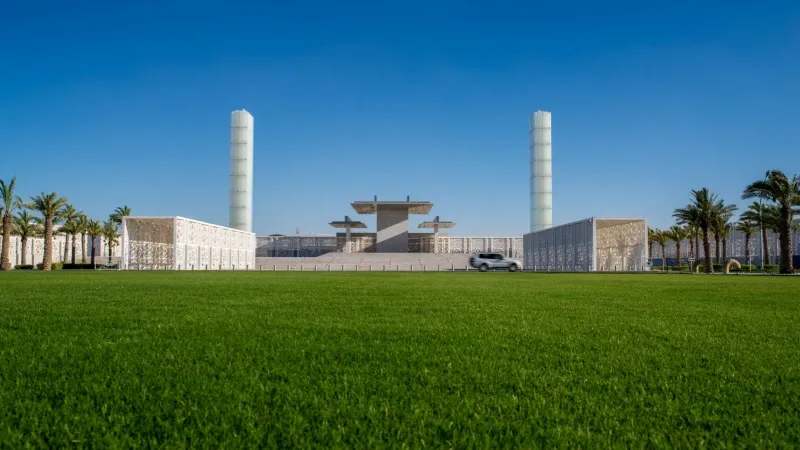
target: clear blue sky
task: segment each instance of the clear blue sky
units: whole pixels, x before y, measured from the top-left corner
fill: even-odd
[[[707,186],[737,204],[743,186],[771,168],[800,173],[800,1],[465,2],[461,1],[212,2],[178,1],[1,2],[0,11],[0,177],[18,176],[20,195],[56,190],[92,216],[103,219],[116,205],[129,204],[137,215],[180,215],[225,225],[228,220],[229,120],[232,109],[246,108],[256,122],[254,225],[256,233],[331,232],[326,222],[354,214],[348,203],[377,195],[383,199],[415,198],[435,202],[433,213],[457,222],[453,235],[521,235],[529,226],[528,116],[538,108],[553,112],[554,220],[556,224],[593,216],[645,216],[657,227],[671,224],[671,210],[686,203],[689,189]],[[362,216],[371,228],[375,216]]]

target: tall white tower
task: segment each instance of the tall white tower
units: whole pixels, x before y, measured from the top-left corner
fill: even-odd
[[[245,110],[238,110],[231,113],[231,145],[230,200],[230,227],[241,231],[252,232],[253,167],[253,155],[254,121],[253,116]]]
[[[530,165],[530,232],[552,227],[552,165],[551,142],[551,113],[539,110],[531,116],[529,125]]]

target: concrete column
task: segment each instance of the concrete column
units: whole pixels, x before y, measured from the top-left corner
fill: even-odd
[[[437,224],[434,224],[434,253],[438,253],[438,228],[439,228]]]
[[[346,225],[346,238],[345,245],[346,249],[345,252],[347,253],[351,253],[351,227],[350,225]]]
[[[408,207],[388,206],[379,205],[377,209],[377,227],[376,250],[379,253],[408,253],[408,222],[409,212]]]

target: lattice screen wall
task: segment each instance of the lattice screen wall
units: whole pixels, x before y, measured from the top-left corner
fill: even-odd
[[[334,252],[340,253],[345,251],[346,241],[344,237],[328,236],[270,236],[256,238],[257,244],[256,257],[312,257]],[[498,252],[510,257],[522,258],[523,254],[522,238],[516,237],[438,237],[438,253],[467,254],[478,252]],[[409,237],[409,253],[433,253],[435,248],[432,236],[427,237]],[[351,251],[355,253],[369,253],[375,251],[375,237],[351,237]]]
[[[65,252],[65,240],[67,244],[66,257],[66,262],[71,262],[72,258],[72,238],[61,234],[54,234],[53,241],[53,262],[64,262]],[[26,243],[25,253],[27,265],[35,265],[43,262],[44,256],[44,238],[29,238]],[[10,258],[13,265],[18,265],[22,264],[22,245],[20,236],[12,236],[10,241],[9,252]],[[75,250],[77,263],[81,263],[83,253],[81,235],[78,235]],[[90,239],[87,235],[86,240],[87,256],[91,254],[91,246]],[[107,255],[107,247],[97,247],[97,253]],[[120,250],[119,245],[114,250],[119,256]],[[104,245],[104,240],[98,243]]]
[[[643,271],[648,264],[647,257],[647,236],[646,225],[644,221],[636,221],[606,226],[602,226],[603,221],[599,218],[596,233],[596,271]]]
[[[525,254],[524,263],[526,270],[547,271],[594,271],[593,242],[593,227],[591,219],[579,222],[554,227],[533,233],[526,234],[523,238],[524,242]]]
[[[184,218],[126,218],[123,233],[123,268],[134,270],[154,270],[165,269],[188,270],[246,270],[255,268],[255,251],[256,243],[254,234]]]

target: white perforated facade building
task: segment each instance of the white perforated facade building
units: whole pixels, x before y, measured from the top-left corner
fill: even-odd
[[[524,235],[523,239],[524,253],[524,265],[527,270],[580,272],[599,271],[638,271],[647,270],[647,225],[645,219],[601,218],[591,218],[553,227]]]
[[[255,234],[180,217],[127,217],[123,219],[122,236],[122,269],[133,270],[252,270],[255,266]]]

